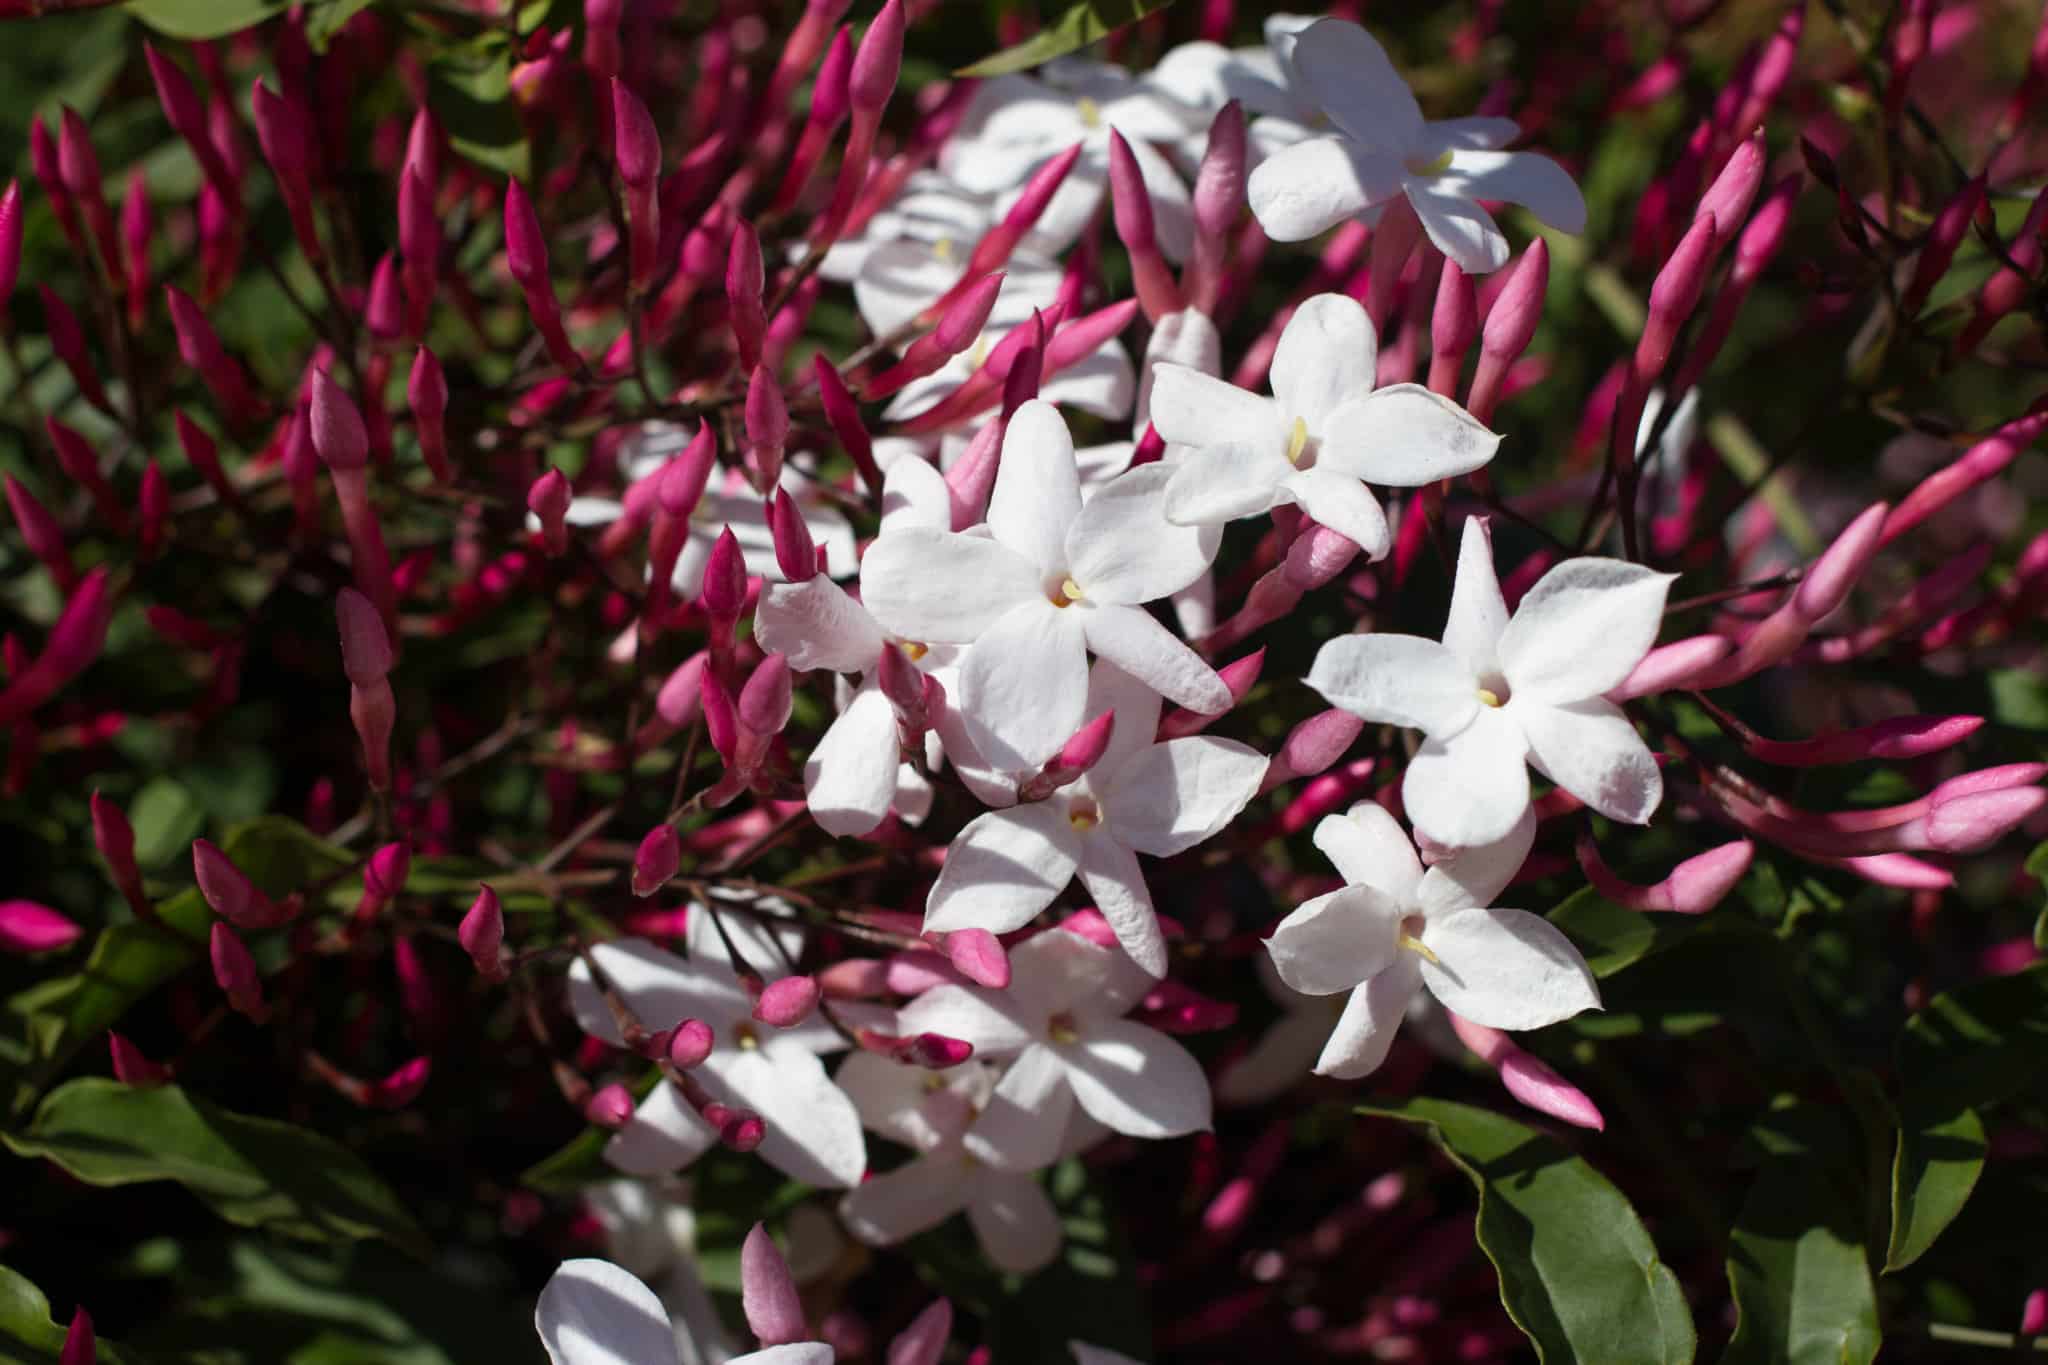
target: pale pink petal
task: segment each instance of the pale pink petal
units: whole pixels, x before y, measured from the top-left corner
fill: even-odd
[[[1214,525],[1267,512],[1283,498],[1283,486],[1298,473],[1295,468],[1271,442],[1254,445],[1231,443],[1192,446],[1187,457],[1176,464],[1166,485],[1163,512],[1168,520],[1180,526]]]
[[[818,1057],[798,1044],[769,1032],[756,1048],[714,1052],[697,1072],[708,1090],[726,1104],[751,1110],[763,1119],[766,1132],[758,1151],[759,1158],[792,1178],[822,1188],[846,1188],[859,1183],[866,1166],[865,1146],[858,1114],[846,1094],[833,1085]]]
[[[1570,235],[1584,232],[1586,224],[1586,204],[1578,185],[1566,171],[1550,158],[1531,152],[1510,151],[1453,149],[1450,167],[1433,178],[1437,184],[1469,198],[1514,203],[1527,208],[1548,226]]]
[[[1469,116],[1426,123],[1417,141],[1414,155],[1425,161],[1433,160],[1446,151],[1471,150],[1490,150],[1503,146],[1520,135],[1519,125],[1513,120],[1499,117]]]
[[[1291,989],[1310,995],[1327,995],[1352,989],[1386,969],[1396,957],[1404,912],[1402,904],[1370,886],[1354,885],[1311,899],[1287,916],[1265,942],[1280,979]]]
[[[888,466],[884,479],[881,525],[882,534],[915,526],[943,532],[951,529],[950,492],[940,471],[925,459],[920,457],[899,459]]]
[[[980,1172],[971,1186],[967,1208],[969,1219],[985,1254],[998,1269],[1015,1274],[1029,1274],[1049,1264],[1059,1251],[1063,1236],[1057,1212],[1037,1179],[1028,1175],[991,1170]]]
[[[1044,1021],[1042,1016],[1026,1016],[1013,992],[998,992],[963,986],[941,985],[926,991],[899,1011],[898,1022],[902,1034],[912,1035],[929,1032],[965,1041],[974,1047],[977,1058],[1011,1054],[1027,1049]]]
[[[877,687],[863,687],[827,730],[805,763],[804,775],[807,806],[820,827],[836,837],[859,836],[872,831],[888,813],[895,798],[901,758],[895,711],[887,697]]]
[[[1195,447],[1234,443],[1283,453],[1289,424],[1273,400],[1250,393],[1204,372],[1177,363],[1158,363],[1152,377],[1151,418],[1164,441]]]
[[[765,585],[755,614],[755,635],[765,652],[784,654],[793,670],[825,669],[840,673],[863,672],[873,667],[885,637],[866,609],[838,585],[822,574],[798,583],[774,582]]]
[[[1009,993],[1021,1018],[1041,1022],[1058,1013],[1071,1012],[1089,1017],[1112,1017],[1122,1014],[1153,988],[1156,978],[1136,966],[1123,952],[1102,946],[1067,929],[1054,929],[1036,934],[1010,953],[1013,977]]]
[[[669,1028],[689,1017],[701,1018],[717,1028],[749,1014],[751,1005],[731,974],[676,956],[643,939],[624,939],[594,945],[589,955],[637,1016],[651,1029]],[[588,960],[579,955],[569,970],[569,998],[577,1022],[586,1032],[616,1046],[624,1045],[616,1019],[595,983]]]
[[[1086,718],[1090,720],[1112,710],[1116,717],[1109,744],[1091,772],[1091,784],[1099,789],[1136,756],[1154,744],[1164,703],[1156,691],[1104,658],[1091,666]]]
[[[1580,953],[1559,929],[1540,916],[1517,910],[1474,908],[1429,921],[1422,938],[1438,960],[1420,962],[1421,977],[1433,996],[1460,1016],[1493,1029],[1516,1030],[1537,1029],[1599,1006],[1597,987]]]
[[[964,1149],[976,1159],[998,1169],[1028,1174],[1055,1161],[1075,1098],[1068,1084],[1068,1066],[1056,1050],[1040,1043],[1025,1049],[1004,1073],[988,1103],[964,1138]]]
[[[833,1080],[854,1105],[864,1127],[920,1153],[958,1136],[936,1121],[966,1114],[966,1097],[958,1107],[926,1104],[933,1092],[926,1086],[938,1073],[861,1050],[854,1050],[840,1063]],[[948,1072],[944,1078],[949,1081],[954,1072]]]
[[[967,1167],[960,1154],[951,1152],[915,1159],[888,1172],[870,1178],[843,1196],[838,1209],[849,1231],[862,1242],[874,1246],[892,1246],[936,1226],[963,1207],[968,1196]]]
[[[1447,189],[1437,188],[1433,178],[1406,177],[1404,189],[1430,241],[1462,270],[1473,275],[1489,273],[1503,266],[1510,255],[1508,242],[1486,210],[1477,203]]]
[[[659,1083],[637,1107],[633,1116],[605,1145],[606,1162],[630,1176],[668,1175],[689,1165],[718,1142],[718,1135],[671,1085]]]
[[[934,932],[978,927],[999,933],[1019,928],[1047,906],[1072,879],[1080,859],[1080,837],[1050,802],[1018,806],[977,816],[956,836],[926,904],[925,928]]]
[[[1371,801],[1356,803],[1345,814],[1328,816],[1317,823],[1311,840],[1349,884],[1373,887],[1402,905],[1411,902],[1424,872],[1412,842],[1388,810]]]

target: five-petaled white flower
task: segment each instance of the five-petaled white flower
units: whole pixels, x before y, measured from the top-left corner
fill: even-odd
[[[713,1029],[714,1050],[692,1073],[718,1102],[754,1112],[765,1122],[759,1156],[792,1178],[824,1188],[858,1184],[865,1169],[865,1147],[858,1115],[850,1099],[831,1082],[818,1055],[844,1049],[846,1041],[819,1016],[783,1030],[758,1022],[724,940],[729,937],[748,968],[768,982],[787,975],[801,945],[795,931],[772,933],[746,915],[726,914],[722,934],[709,909],[692,906],[684,938],[689,958],[680,958],[641,938],[602,943],[590,950],[599,968],[645,1028],[657,1032],[694,1017]],[[693,1161],[717,1142],[717,1133],[671,1085],[659,1084],[606,1145],[605,1156],[616,1168],[639,1175],[671,1172]],[[569,973],[570,1004],[584,1031],[620,1046],[623,1036],[585,961],[579,958]]]
[[[1559,231],[1576,234],[1585,228],[1585,204],[1577,185],[1558,164],[1538,154],[1497,150],[1520,131],[1510,119],[1478,117],[1425,122],[1412,93],[1375,39],[1349,20],[1325,19],[1298,34],[1291,58],[1308,100],[1328,116],[1338,134],[1301,141],[1274,152],[1251,173],[1247,188],[1251,209],[1268,235],[1279,241],[1301,241],[1405,195],[1433,244],[1466,273],[1497,271],[1508,259],[1508,242],[1480,201],[1499,200],[1522,204]]]
[[[1006,432],[985,526],[962,534],[920,526],[878,536],[860,565],[863,600],[880,625],[903,640],[969,645],[958,676],[968,734],[985,760],[1006,772],[1035,769],[1059,750],[1082,721],[1088,690],[1087,654],[1091,649],[1179,704],[1206,715],[1230,705],[1229,690],[1212,668],[1143,609],[1195,580],[1215,556],[1217,529],[1173,527],[1161,511],[1169,469],[1156,464],[1127,471],[1083,503],[1075,450],[1063,418],[1050,404],[1036,400],[1020,405]]]
[[[678,1365],[682,1358],[670,1316],[657,1296],[634,1275],[608,1261],[586,1258],[562,1262],[543,1290],[536,1307],[535,1324],[552,1365]],[[728,1365],[833,1365],[836,1353],[824,1342],[792,1342],[732,1357]]]
[[[996,1068],[976,1060],[941,1073],[903,1064],[870,1053],[855,1052],[841,1066],[835,1079],[853,1100],[867,1128],[920,1153],[914,1160],[862,1183],[841,1200],[840,1213],[856,1236],[872,1245],[895,1245],[964,1210],[978,1241],[993,1264],[1006,1271],[1030,1274],[1056,1256],[1062,1235],[1057,1212],[1039,1182],[1028,1172],[1000,1169],[975,1157],[964,1143],[996,1084]]]
[[[1434,843],[1455,848],[1490,843],[1505,837],[1531,804],[1527,764],[1609,818],[1645,824],[1661,800],[1663,782],[1654,758],[1619,707],[1602,697],[1638,664],[1656,639],[1672,575],[1609,558],[1574,558],[1553,567],[1524,596],[1511,620],[1496,579],[1486,522],[1474,517],[1465,522],[1452,598],[1441,643],[1402,634],[1353,634],[1323,644],[1306,681],[1332,703],[1367,720],[1422,729],[1427,738],[1405,771],[1402,800],[1417,831]]]
[[[1390,549],[1389,527],[1376,497],[1361,481],[1411,487],[1468,473],[1491,460],[1500,438],[1456,404],[1414,383],[1374,390],[1377,337],[1365,309],[1347,295],[1322,294],[1304,301],[1283,330],[1271,367],[1272,398],[1260,397],[1185,365],[1157,364],[1150,397],[1151,419],[1165,441],[1194,448],[1177,464],[1166,487],[1166,516],[1178,525],[1209,525],[1264,512],[1283,502],[1297,502],[1312,519],[1356,542],[1374,560]]]
[[[1114,711],[1109,747],[1090,771],[1045,799],[979,815],[957,835],[927,901],[925,928],[935,932],[977,927],[1003,933],[1020,927],[1045,908],[1077,873],[1126,953],[1154,977],[1167,970],[1164,940],[1137,855],[1170,856],[1192,848],[1220,831],[1256,794],[1267,759],[1238,741],[1199,735],[1154,743],[1162,704],[1156,693],[1111,663],[1099,662],[1092,669],[1085,712],[1090,719]]]
[[[1048,1164],[1067,1146],[1075,1107],[1120,1134],[1149,1139],[1181,1136],[1210,1126],[1210,1090],[1201,1066],[1180,1044],[1157,1030],[1120,1017],[1146,995],[1152,980],[1126,956],[1062,927],[1039,933],[1011,952],[1012,984],[1006,992],[946,984],[927,991],[900,1011],[900,1028],[907,1033],[932,1031],[969,1041],[980,1057],[1015,1056],[963,1143],[968,1153],[1003,1170],[1030,1171]]]
[[[1538,915],[1490,906],[1515,875],[1534,841],[1535,815],[1527,810],[1502,840],[1461,850],[1424,870],[1407,836],[1383,808],[1369,801],[1319,823],[1312,838],[1348,882],[1344,888],[1308,901],[1282,921],[1266,943],[1282,982],[1307,995],[1351,994],[1315,1066],[1317,1073],[1349,1079],[1365,1075],[1379,1067],[1412,1000],[1425,987],[1444,1007],[1487,1027],[1520,1030],[1542,1027],[1599,1006],[1597,990],[1581,955],[1560,930]]]
[[[1318,22],[1318,16],[1280,13],[1267,16],[1263,25],[1264,46],[1231,49],[1210,41],[1184,42],[1163,55],[1151,76],[1154,85],[1210,115],[1234,98],[1253,119],[1248,128],[1247,150],[1251,167],[1283,147],[1315,134],[1328,120],[1309,98],[1293,63],[1293,48],[1302,31]],[[1206,130],[1182,142],[1182,159],[1198,163],[1206,145]]]

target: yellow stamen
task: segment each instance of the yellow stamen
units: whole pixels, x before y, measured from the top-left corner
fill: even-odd
[[[1049,1017],[1046,1034],[1051,1041],[1058,1044],[1070,1044],[1078,1041],[1079,1033],[1072,1015],[1063,1012]]]
[[[951,236],[938,238],[932,245],[933,254],[941,262],[948,263],[952,261],[954,253],[954,243]]]
[[[1487,707],[1497,708],[1503,705],[1501,698],[1491,690],[1483,687],[1478,689],[1476,694],[1479,701]]]
[[[750,1025],[743,1023],[736,1028],[736,1039],[738,1047],[744,1051],[750,1051],[758,1049],[759,1041],[754,1031]]]
[[[1434,176],[1450,168],[1454,154],[1448,150],[1427,163],[1408,162],[1405,168],[1409,173],[1418,176]]]
[[[1404,931],[1398,937],[1398,946],[1402,949],[1414,952],[1432,964],[1441,966],[1440,958],[1418,937]]]
[[[913,662],[921,660],[929,651],[929,647],[925,643],[914,641],[901,641],[899,647],[906,658]]]
[[[1298,464],[1307,447],[1309,439],[1309,432],[1304,418],[1296,417],[1290,431],[1286,455],[1290,463]]]
[[[1077,113],[1086,127],[1092,129],[1101,126],[1101,113],[1099,105],[1092,98],[1082,97],[1076,101]]]
[[[1063,579],[1056,594],[1050,599],[1055,606],[1063,608],[1083,599],[1083,594],[1079,585],[1071,577]]]
[[[1071,827],[1078,832],[1086,833],[1096,827],[1100,822],[1099,816],[1092,810],[1077,809],[1069,813],[1068,819]]]

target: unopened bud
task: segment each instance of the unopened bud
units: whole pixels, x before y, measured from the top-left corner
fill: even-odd
[[[349,470],[364,468],[369,458],[368,437],[360,412],[345,390],[324,371],[316,369],[313,374],[310,401],[311,431],[315,452],[330,469]]]
[[[753,227],[742,220],[734,229],[726,263],[725,280],[729,319],[742,369],[752,374],[760,362],[766,322],[763,303],[765,272],[759,239]]]
[[[501,957],[504,934],[503,912],[497,893],[488,885],[480,885],[476,898],[458,926],[458,939],[479,972],[487,981],[502,981],[509,975]]]
[[[230,1007],[260,1025],[268,1019],[269,1011],[264,1001],[260,977],[253,959],[237,934],[222,920],[212,924],[209,948],[211,962],[216,982],[228,998]]]
[[[1924,820],[1928,846],[1945,852],[1969,854],[1983,850],[2048,804],[2048,790],[2029,786],[1976,793],[1936,803]]]
[[[354,685],[367,686],[384,679],[394,666],[393,652],[381,617],[369,599],[354,589],[345,587],[337,593],[336,610],[345,673]]]
[[[430,1077],[431,1059],[422,1055],[406,1062],[370,1086],[366,1098],[370,1107],[389,1110],[401,1108],[412,1102],[422,1092]]]
[[[742,688],[736,705],[740,724],[757,737],[779,734],[788,724],[793,704],[793,685],[787,657],[781,654],[769,654],[755,668]]]
[[[278,926],[290,918],[290,909],[274,902],[262,891],[215,845],[204,839],[196,839],[192,846],[194,873],[201,895],[214,912],[240,928],[258,930]]]
[[[1713,219],[1716,244],[1724,244],[1732,239],[1755,197],[1765,168],[1763,133],[1759,130],[1737,147],[1713,183],[1702,197],[1695,213],[1695,220],[1704,217]]]
[[[16,899],[0,902],[0,952],[22,955],[55,951],[68,946],[79,938],[81,931],[78,925],[54,909],[29,900]]]
[[[623,1128],[634,1116],[634,1101],[631,1093],[623,1084],[613,1083],[602,1087],[594,1093],[584,1107],[584,1117],[595,1126],[611,1129]]]
[[[170,1072],[167,1067],[150,1059],[131,1041],[121,1034],[110,1030],[108,1034],[109,1057],[115,1079],[131,1088],[148,1089],[160,1086],[170,1080]]]
[[[78,1307],[74,1312],[59,1353],[58,1365],[97,1365],[96,1333],[91,1315],[82,1307]]]
[[[769,503],[768,516],[777,564],[785,579],[793,583],[807,581],[817,575],[817,548],[801,510],[785,489],[778,488]]]
[[[611,94],[615,155],[621,179],[629,186],[639,188],[652,186],[660,171],[662,155],[659,136],[644,103],[621,81],[615,77],[611,80]]]
[[[566,516],[571,500],[571,491],[568,480],[559,469],[550,468],[530,487],[527,497],[527,505],[540,522],[546,548],[550,555],[559,556],[567,552],[569,544]]]
[[[1808,623],[1817,623],[1837,609],[1867,568],[1879,548],[1889,511],[1888,505],[1880,502],[1865,510],[1845,529],[1804,574],[1791,603],[1800,617]]]
[[[902,0],[888,0],[859,42],[849,77],[848,94],[852,110],[873,117],[878,117],[897,85],[904,45],[906,22]]]
[[[632,890],[636,897],[645,898],[653,895],[678,873],[681,860],[680,840],[673,826],[665,822],[652,828],[643,838],[634,857],[632,876]]]
[[[944,935],[943,949],[952,966],[978,985],[995,990],[1007,989],[1011,980],[1011,965],[1000,941],[993,933],[984,929],[953,930]]]
[[[677,1025],[670,1036],[668,1054],[669,1061],[680,1069],[689,1070],[703,1063],[715,1046],[715,1034],[708,1024],[697,1018],[686,1018]]]
[[[815,978],[808,976],[789,976],[767,984],[754,1003],[752,1014],[755,1019],[776,1028],[791,1028],[807,1019],[816,1010],[820,997],[820,987]]]
[[[729,526],[722,530],[707,560],[701,591],[703,610],[715,621],[728,623],[736,621],[745,607],[747,575],[743,551]]]

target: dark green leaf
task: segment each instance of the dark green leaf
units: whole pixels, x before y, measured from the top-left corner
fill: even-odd
[[[1678,942],[1691,931],[1696,922],[1688,917],[1646,914],[1619,906],[1603,898],[1589,885],[1572,894],[1550,911],[1547,917],[1579,947],[1596,977],[1604,978]]]
[[[1919,1258],[1962,1210],[1982,1174],[1988,1144],[1982,1119],[1974,1109],[1965,1109],[1945,1119],[1924,1119],[1910,1111],[1903,1113],[1892,1174],[1892,1225],[1884,1269],[1889,1272],[1900,1270]]]
[[[335,1241],[380,1236],[416,1252],[425,1249],[425,1237],[395,1194],[352,1152],[326,1137],[283,1122],[223,1111],[173,1085],[144,1091],[98,1076],[69,1082],[43,1099],[25,1132],[0,1136],[20,1156],[49,1158],[86,1183],[111,1186],[170,1178],[184,1185],[231,1222],[303,1238]]]
[[[30,1280],[0,1264],[0,1361],[12,1365],[57,1365],[67,1328],[53,1320],[47,1298]],[[130,1358],[102,1338],[97,1341],[98,1359],[104,1365],[118,1365]]]
[[[1683,1292],[1626,1198],[1602,1175],[1548,1136],[1490,1111],[1445,1101],[1417,1099],[1359,1112],[1419,1125],[1479,1189],[1477,1240],[1499,1273],[1503,1304],[1546,1362],[1600,1361],[1685,1362],[1693,1360],[1697,1339]]]
[[[324,52],[329,41],[358,13],[368,8],[375,0],[324,0],[308,8],[305,22],[305,29],[308,42],[316,52]]]
[[[968,66],[956,74],[965,77],[989,77],[1025,71],[1075,51],[1166,7],[1172,0],[1082,0],[1051,21],[1032,38]]]
[[[530,156],[523,126],[512,103],[509,80],[512,53],[500,43],[448,49],[439,54],[430,67],[429,105],[458,152],[479,164],[522,179],[530,174]]]
[[[158,777],[145,784],[130,803],[128,813],[135,832],[137,862],[143,869],[155,869],[188,849],[193,839],[205,829],[205,812],[193,795],[180,783],[168,777]]]
[[[149,27],[169,36],[190,40],[204,40],[227,36],[287,9],[287,0],[129,0],[126,9]]]

